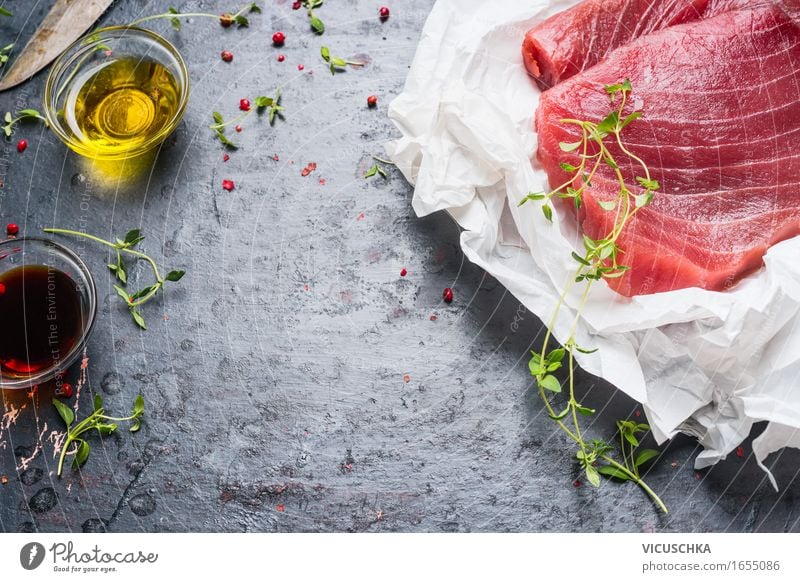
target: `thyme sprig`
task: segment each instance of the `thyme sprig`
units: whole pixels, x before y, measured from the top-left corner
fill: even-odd
[[[147,329],[146,323],[138,308],[152,299],[164,286],[166,282],[178,282],[186,273],[182,270],[172,270],[162,277],[155,261],[145,253],[134,249],[144,238],[139,229],[130,230],[123,239],[117,238],[115,243],[86,233],[72,230],[56,228],[44,228],[45,233],[70,235],[85,238],[112,248],[116,251],[116,262],[108,265],[109,269],[119,281],[122,286],[126,285],[128,278],[122,253],[126,253],[148,262],[153,271],[156,282],[130,294],[120,286],[114,285],[115,292],[124,300],[134,322],[142,329]]]
[[[364,178],[367,179],[372,177],[376,175],[379,175],[385,179],[388,179],[388,175],[386,171],[380,164],[395,165],[393,162],[380,158],[376,156],[371,156],[377,163],[370,167],[364,175]]]
[[[11,43],[1,48],[0,49],[0,67],[4,66],[10,58],[10,51],[14,48],[14,43]]]
[[[140,419],[144,412],[144,398],[139,394],[135,400],[131,415],[126,417],[115,417],[107,416],[103,407],[102,397],[95,394],[93,402],[93,413],[75,425],[75,414],[73,409],[56,398],[51,399],[53,404],[66,426],[67,434],[61,448],[56,476],[61,477],[65,458],[69,454],[73,455],[72,468],[78,468],[86,462],[90,453],[90,444],[81,436],[92,430],[97,430],[100,435],[105,436],[115,432],[118,427],[118,422],[130,421],[129,432],[137,432],[141,425]]]
[[[325,32],[325,25],[321,19],[314,14],[313,10],[322,6],[324,2],[323,0],[303,0],[302,4],[304,8],[306,8],[310,26],[316,34],[321,35]]]
[[[334,75],[338,72],[342,72],[347,66],[361,67],[366,64],[362,62],[346,60],[340,57],[332,56],[329,47],[323,45],[320,50],[321,57],[329,66],[332,75]]]
[[[627,79],[620,83],[604,87],[615,108],[600,122],[562,118],[561,123],[577,126],[582,134],[578,142],[559,144],[564,153],[580,152],[578,166],[562,161],[561,168],[570,175],[569,179],[551,191],[528,194],[519,204],[540,200],[543,214],[548,221],[552,221],[553,212],[552,201],[554,197],[571,199],[578,210],[582,205],[584,192],[591,187],[593,178],[602,167],[610,167],[620,188],[612,200],[597,200],[603,210],[615,213],[613,226],[604,238],[596,240],[583,234],[584,253],[572,252],[577,268],[562,293],[551,316],[541,348],[532,352],[528,370],[536,379],[539,394],[551,419],[577,444],[576,458],[589,483],[596,487],[600,485],[600,475],[634,483],[643,489],[665,514],[668,510],[662,500],[644,481],[639,470],[642,465],[658,455],[658,451],[648,449],[636,452],[640,442],[637,435],[649,431],[648,425],[627,420],[618,421],[621,461],[612,456],[615,447],[599,439],[586,440],[579,421],[580,416],[592,416],[596,411],[580,403],[575,396],[575,352],[590,353],[595,351],[580,347],[576,341],[576,330],[594,281],[624,276],[629,267],[617,262],[623,251],[616,244],[625,227],[642,207],[647,206],[660,186],[651,176],[648,166],[624,145],[621,135],[625,128],[644,114],[640,111],[624,114],[633,88]],[[557,318],[574,284],[584,283],[583,292],[567,339],[563,346],[548,350]],[[562,384],[553,373],[563,367],[565,359],[567,366],[568,401],[565,409],[557,413],[547,395],[562,392]],[[610,149],[607,139],[640,170],[642,175],[635,176],[636,186],[631,186]]]
[[[13,132],[13,127],[18,123],[23,120],[37,119],[43,121],[46,127],[49,127],[49,123],[45,117],[38,111],[34,109],[22,109],[13,114],[10,112],[6,112],[3,119],[5,123],[2,127],[2,129],[6,137],[10,137]]]
[[[261,13],[261,9],[254,1],[234,13],[230,12],[226,12],[221,15],[208,13],[182,13],[173,7],[169,7],[167,12],[148,16],[130,22],[127,26],[137,26],[145,22],[158,19],[169,19],[172,27],[176,30],[181,30],[181,19],[194,17],[218,19],[223,26],[228,26],[235,24],[240,27],[245,27],[249,26],[249,20],[245,15],[251,13]]]
[[[284,114],[282,113],[285,109],[281,104],[282,97],[280,88],[276,88],[275,97],[265,96],[259,96],[254,99],[255,110],[259,115],[266,111],[268,112],[268,120],[270,125],[274,125],[275,119],[278,118],[285,120]],[[238,146],[229,139],[224,132],[226,128],[241,121],[249,115],[254,110],[250,108],[226,122],[221,113],[216,111],[212,112],[214,123],[208,127],[213,130],[217,139],[224,145],[231,149],[238,149]]]

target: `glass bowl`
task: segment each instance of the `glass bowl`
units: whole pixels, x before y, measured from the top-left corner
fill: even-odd
[[[12,389],[27,388],[60,377],[80,356],[93,328],[97,309],[97,297],[94,281],[86,264],[71,250],[53,241],[39,238],[19,238],[0,241],[0,280],[10,284],[11,271],[21,267],[40,266],[46,269],[48,298],[65,296],[49,292],[51,281],[65,282],[74,283],[78,300],[76,333],[67,338],[58,339],[57,335],[59,319],[50,317],[48,313],[56,313],[54,308],[48,312],[47,322],[55,321],[48,328],[51,338],[55,337],[46,365],[37,366],[32,370],[25,370],[23,365],[7,365],[10,360],[2,360],[9,355],[0,353],[0,389]],[[0,289],[0,300],[11,291],[5,283]],[[30,343],[24,339],[28,363],[30,368]],[[9,324],[0,325],[0,333],[15,333],[9,329]],[[22,283],[33,281],[26,270]],[[26,319],[24,335],[28,336],[28,320]],[[18,353],[18,348],[14,345],[14,351]],[[54,282],[53,289],[59,289]]]
[[[123,160],[138,157],[152,150],[167,138],[179,124],[185,111],[189,95],[189,75],[185,62],[175,47],[160,35],[137,27],[114,26],[96,30],[76,41],[61,54],[52,67],[46,82],[44,97],[44,114],[52,130],[67,146],[80,155],[97,160]],[[101,95],[103,79],[127,79],[128,95],[119,91],[97,101],[106,107],[94,117],[88,114],[86,92],[96,88],[97,96]],[[165,84],[174,95],[166,112],[164,95],[157,83],[158,75],[164,80],[164,68],[172,76],[174,83]],[[87,134],[89,127],[97,128],[96,119],[99,115],[112,129],[95,134],[101,136],[103,140],[91,139]],[[148,90],[142,86],[142,78],[149,72],[154,72],[155,88]],[[77,111],[82,111],[84,117],[89,119],[81,123]],[[137,67],[131,72],[124,68],[126,64]]]

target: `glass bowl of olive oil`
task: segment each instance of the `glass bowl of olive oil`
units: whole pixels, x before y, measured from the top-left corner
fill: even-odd
[[[26,388],[41,384],[60,376],[79,358],[92,330],[96,316],[97,302],[96,288],[88,267],[73,251],[51,240],[36,238],[7,239],[0,242],[0,389]]]
[[[67,146],[80,155],[97,160],[124,160],[138,157],[152,150],[171,134],[181,121],[189,97],[189,78],[186,64],[175,47],[161,36],[150,31],[134,27],[116,26],[97,30],[73,43],[55,62],[47,79],[44,98],[45,115],[52,129]]]

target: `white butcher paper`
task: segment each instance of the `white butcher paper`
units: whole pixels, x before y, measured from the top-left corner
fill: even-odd
[[[537,139],[532,120],[541,94],[524,69],[520,47],[526,31],[547,17],[576,3],[572,0],[506,0],[500,3],[477,0],[438,0],[427,19],[403,93],[391,103],[389,114],[403,136],[387,146],[390,156],[414,188],[413,208],[420,217],[441,210],[449,212],[462,228],[460,244],[467,257],[497,278],[531,311],[547,321],[575,265],[569,254],[579,245],[574,217],[556,215],[552,224],[546,221],[536,202],[517,207],[527,192],[548,190],[546,173],[535,160]],[[765,258],[765,267],[724,293],[694,288],[631,298],[620,297],[603,283],[595,285],[578,327],[578,344],[599,348],[593,355],[576,354],[583,368],[609,381],[642,404],[657,439],[660,443],[682,431],[696,436],[705,449],[696,458],[695,467],[707,467],[726,457],[748,436],[755,421],[770,422],[753,444],[760,466],[767,455],[786,446],[800,446],[800,391],[797,387],[800,370],[800,236],[771,247]],[[555,336],[562,341],[567,338],[581,289],[574,290],[555,325]]]

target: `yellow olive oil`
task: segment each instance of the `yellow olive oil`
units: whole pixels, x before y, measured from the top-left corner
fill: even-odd
[[[72,82],[65,102],[64,113],[67,126],[91,157],[125,156],[126,153],[141,153],[141,146],[163,132],[175,115],[180,104],[180,90],[174,75],[161,64],[145,58],[124,56],[117,58],[113,56],[77,76]]]

